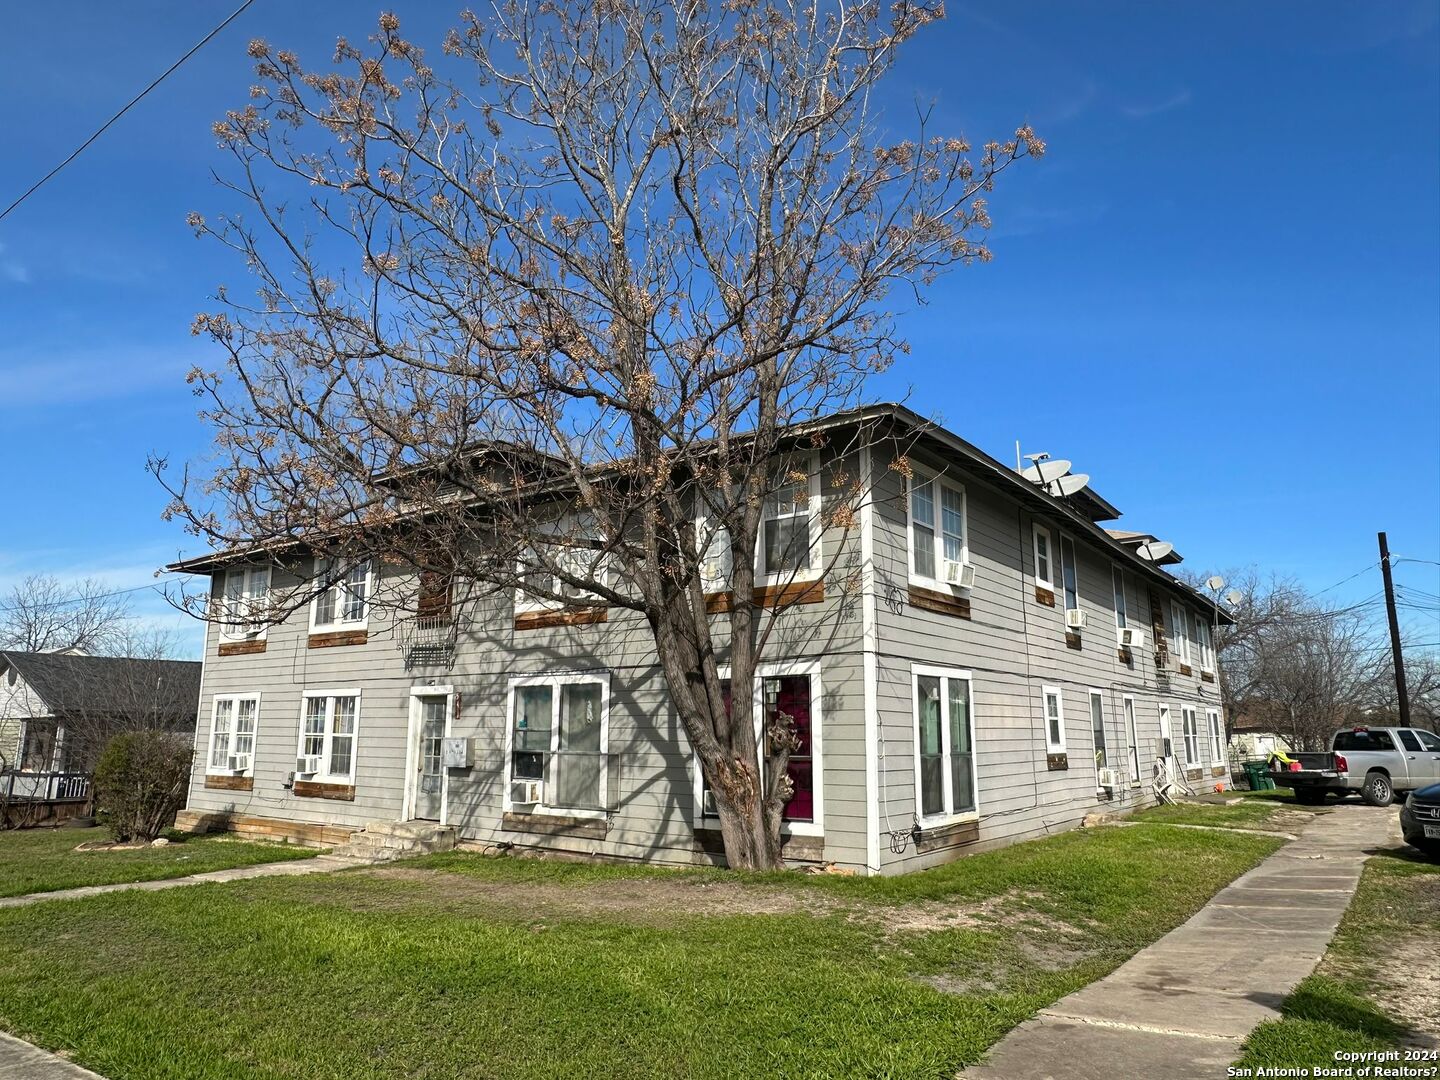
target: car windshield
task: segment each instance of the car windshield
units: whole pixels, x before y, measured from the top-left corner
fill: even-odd
[[[1338,732],[1334,739],[1333,750],[1355,752],[1393,750],[1394,744],[1389,732],[1381,730],[1355,730]]]

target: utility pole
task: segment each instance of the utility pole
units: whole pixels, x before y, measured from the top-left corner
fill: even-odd
[[[1411,723],[1409,703],[1398,620],[1395,603],[1391,567],[1391,558],[1388,548],[1386,532],[1381,531],[1378,535],[1380,557],[1390,633],[1399,711],[1400,726],[1409,727]]]

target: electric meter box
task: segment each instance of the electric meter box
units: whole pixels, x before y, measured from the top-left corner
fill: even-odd
[[[471,739],[463,737],[447,737],[442,740],[442,765],[448,769],[465,769],[471,767]]]

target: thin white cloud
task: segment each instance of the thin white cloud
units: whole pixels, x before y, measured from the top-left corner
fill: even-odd
[[[31,277],[28,267],[12,257],[5,257],[6,249],[5,244],[0,244],[0,280],[14,284],[30,284]]]
[[[1165,99],[1158,102],[1121,106],[1121,110],[1126,116],[1136,119],[1143,119],[1171,111],[1188,105],[1193,99],[1192,93],[1188,88],[1184,88]]]
[[[116,349],[100,353],[51,357],[43,359],[18,359],[0,350],[0,371],[4,378],[5,393],[0,395],[0,413],[46,406],[135,396],[162,385],[180,386],[193,360],[176,356],[168,350]]]

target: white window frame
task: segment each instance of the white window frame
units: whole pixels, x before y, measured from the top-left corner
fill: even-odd
[[[227,733],[227,758],[234,755],[235,738],[238,733],[236,726],[239,716],[240,702],[245,701],[254,701],[254,727],[251,733],[251,767],[238,775],[253,776],[255,751],[258,739],[261,693],[255,692],[215,695],[212,702],[212,712],[207,747],[205,771],[207,775],[235,775],[234,770],[214,764],[216,744],[216,723],[221,702],[228,702],[231,706],[230,729]]]
[[[697,513],[694,524],[697,547],[698,569],[702,591],[707,594],[724,593],[731,588],[733,569],[731,562],[731,547],[728,529],[721,525],[711,526],[709,518],[702,513]],[[708,573],[706,567],[711,560],[719,560],[724,568],[719,577]]]
[[[422,699],[443,697],[446,701],[444,730],[442,739],[450,737],[454,713],[455,691],[452,685],[411,686],[409,701],[406,762],[406,778],[402,800],[401,821],[415,820],[415,812],[418,805],[417,778],[423,733],[422,724]],[[442,759],[441,777],[440,826],[447,825],[449,776],[449,769],[443,767]]]
[[[1060,570],[1058,586],[1058,597],[1062,601],[1061,605],[1064,611],[1081,610],[1080,577],[1078,547],[1072,537],[1064,533],[1059,533],[1057,541],[1057,546],[1059,550]],[[1064,553],[1067,543],[1073,556],[1075,580],[1075,602],[1073,608],[1068,605],[1068,598],[1065,594],[1064,565]]]
[[[1191,662],[1188,617],[1188,610],[1177,600],[1171,600],[1172,638],[1175,643],[1175,652],[1179,663],[1189,666]]]
[[[1095,744],[1094,706],[1097,699],[1100,704],[1100,720],[1099,735],[1104,741],[1105,767],[1113,770],[1115,766],[1113,760],[1106,727],[1106,705],[1104,693],[1100,688],[1091,687],[1087,689],[1087,716],[1092,736],[1092,764],[1096,767],[1097,783],[1101,766],[1098,760],[1100,747]]]
[[[534,805],[526,804],[526,813],[582,818],[605,819],[609,814],[610,745],[611,671],[603,670],[554,672],[522,676],[513,676],[508,680],[507,692],[503,808],[505,812],[512,812],[518,804],[512,803],[510,787],[513,781],[513,751],[517,687],[548,685],[552,690],[551,702],[550,755],[558,753],[561,732],[560,713],[564,685],[597,684],[601,685],[601,750],[600,797],[601,809],[558,806],[545,801]],[[548,800],[550,784],[546,781],[545,792]]]
[[[1066,753],[1065,715],[1063,703],[1063,690],[1057,686],[1045,685],[1042,689],[1042,721],[1044,725],[1047,753],[1058,754]],[[1051,736],[1049,702],[1052,694],[1055,698],[1057,705],[1059,740],[1054,740]]]
[[[358,767],[358,753],[362,714],[362,691],[358,688],[344,689],[306,689],[302,691],[296,757],[308,756],[304,753],[306,735],[305,726],[308,704],[311,699],[320,698],[326,700],[321,759],[321,769],[307,779],[311,782],[354,785]],[[335,699],[353,697],[355,701],[354,731],[350,733],[351,751],[350,769],[348,773],[336,773],[330,770],[333,752]]]
[[[756,666],[753,695],[754,711],[753,720],[758,754],[763,757],[763,683],[766,678],[803,675],[810,677],[811,709],[811,748],[814,812],[813,822],[782,821],[782,834],[824,836],[823,759],[823,683],[820,660],[798,660],[796,661],[763,663]],[[693,783],[697,822],[717,820],[717,815],[709,813],[705,808],[703,771],[698,754],[692,754]],[[727,666],[717,669],[717,675],[721,682],[731,679],[731,669]]]
[[[365,584],[365,595],[362,607],[362,616],[358,619],[344,619],[343,614],[348,587],[346,579],[339,580],[318,591],[311,601],[309,627],[312,633],[342,630],[362,630],[368,628],[368,619],[372,605],[374,589],[375,566],[373,558],[363,561],[366,569]],[[319,620],[319,607],[321,599],[325,594],[333,594],[335,602],[335,619],[324,623]],[[314,568],[314,579],[318,584],[330,571],[329,560],[317,559]],[[346,573],[347,580],[350,572],[352,567]]]
[[[1184,760],[1187,768],[1199,766],[1204,764],[1200,754],[1198,719],[1197,711],[1194,706],[1182,705],[1182,740],[1184,744]]]
[[[1128,625],[1128,599],[1124,573],[1119,564],[1112,564],[1112,601],[1114,608],[1116,631],[1126,629]]]
[[[922,826],[932,828],[958,822],[978,820],[980,804],[978,781],[978,750],[976,739],[974,684],[971,671],[930,665],[911,664],[912,721],[915,797],[915,816]],[[944,808],[940,814],[924,814],[921,781],[920,695],[919,682],[921,677],[932,677],[941,679],[941,753],[944,764],[943,775]],[[966,682],[970,711],[969,722],[971,751],[970,756],[971,787],[975,797],[975,808],[959,812],[954,809],[955,796],[952,771],[950,767],[952,751],[949,696],[945,684],[947,680]]]
[[[1202,672],[1213,674],[1215,670],[1215,663],[1211,630],[1211,626],[1208,621],[1200,617],[1200,612],[1194,613],[1196,634],[1199,648],[1199,662]]]
[[[773,518],[766,515],[774,492],[767,493],[763,501],[756,541],[755,564],[755,581],[757,586],[763,586],[817,580],[823,572],[823,541],[821,517],[821,477],[816,454],[803,454],[791,459],[794,467],[805,466],[808,470],[809,481],[807,505],[790,513]],[[766,565],[765,550],[765,525],[767,521],[802,516],[806,516],[810,542],[807,567],[793,571],[784,569],[773,571]]]
[[[947,534],[944,528],[944,494],[947,490],[960,499],[960,565],[970,565],[968,514],[968,496],[964,486],[933,473],[916,471],[906,483],[907,550],[910,581],[927,588],[954,591],[959,587],[945,581],[943,567],[947,560],[944,553]],[[934,517],[926,526],[932,530],[933,564],[936,572],[932,577],[917,570],[914,506],[914,487],[925,484],[931,485]]]
[[[1210,744],[1212,765],[1222,765],[1227,763],[1223,726],[1219,708],[1206,708],[1207,736]]]
[[[1133,694],[1122,694],[1121,698],[1122,712],[1121,717],[1123,734],[1126,744],[1126,761],[1131,770],[1130,787],[1137,787],[1141,785],[1140,771],[1141,767],[1136,700]]]
[[[1034,560],[1034,574],[1037,587],[1043,587],[1052,593],[1056,592],[1054,581],[1054,569],[1057,555],[1054,536],[1049,528],[1038,523],[1032,523],[1032,556]],[[1046,576],[1042,577],[1040,573],[1041,560],[1039,538],[1042,533],[1045,537],[1046,543]]]
[[[517,614],[526,613],[560,611],[572,606],[602,606],[604,601],[596,595],[587,593],[565,600],[534,596],[527,592],[522,584],[515,588],[514,609]],[[552,545],[551,560],[555,562],[592,549],[573,546],[567,549],[559,545]],[[595,553],[597,565],[590,566],[592,571],[598,570],[598,577],[603,584],[608,584],[609,563],[597,549]],[[576,535],[598,543],[604,542],[598,529],[592,526]],[[550,586],[552,591],[558,593],[563,590],[558,575],[550,574]],[[573,519],[561,521],[559,528],[565,529],[573,525],[584,526],[586,521],[577,522]],[[523,582],[525,562],[517,559],[517,574]],[[553,534],[563,538],[566,533],[560,532]]]
[[[263,611],[268,605],[268,598],[271,582],[271,567],[267,564],[244,564],[228,568],[220,577],[219,611],[221,616],[220,635],[223,640],[264,640],[269,632],[266,619],[253,617],[257,610]],[[239,592],[232,595],[230,582],[237,577],[240,583]],[[257,591],[254,587],[256,574],[263,574],[263,585]]]
[[[1171,705],[1167,703],[1158,703],[1158,720],[1160,735],[1160,741],[1157,751],[1157,759],[1173,758],[1173,714]],[[1166,753],[1166,742],[1170,743],[1170,753]]]

